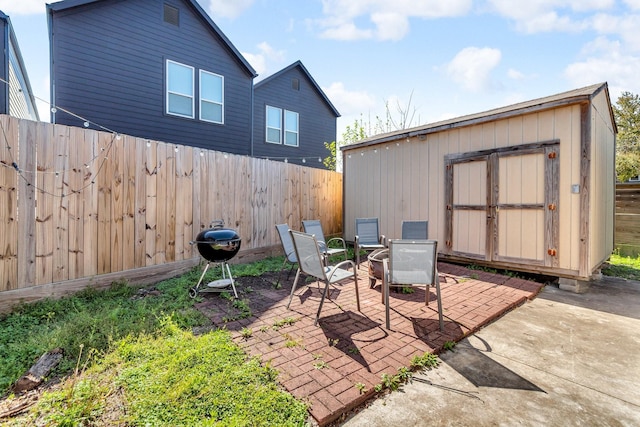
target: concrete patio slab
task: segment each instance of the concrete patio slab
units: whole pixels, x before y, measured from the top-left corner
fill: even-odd
[[[313,325],[320,298],[320,289],[315,282],[298,288],[288,311],[286,307],[293,277],[286,281],[281,289],[274,289],[271,285],[245,288],[241,277],[235,285],[250,309],[250,316],[242,318],[229,300],[216,295],[208,296],[196,306],[217,326],[230,330],[235,341],[251,356],[256,356],[279,371],[278,381],[294,396],[307,402],[314,422],[321,426],[335,423],[376,395],[375,387],[382,382],[383,375],[394,376],[400,367],[409,367],[413,358],[429,352],[439,352],[447,341],[459,341],[533,297],[543,288],[544,284],[439,262],[445,322],[444,332],[439,332],[434,289],[430,291],[430,305],[425,307],[425,290],[421,287],[411,294],[391,293],[391,331],[384,328],[385,317],[379,284],[372,289],[369,285],[367,266],[365,262],[358,268],[361,311],[356,311],[354,283],[347,283],[332,290],[322,310],[318,326]]]
[[[574,426],[640,426],[640,287],[640,283],[605,277],[602,281],[593,283],[586,294],[570,293],[549,285],[534,299],[460,342],[455,349],[441,354],[442,363],[439,368],[416,375],[412,382],[399,390],[377,400],[342,424],[347,427],[400,425],[405,426],[546,426],[551,425]]]

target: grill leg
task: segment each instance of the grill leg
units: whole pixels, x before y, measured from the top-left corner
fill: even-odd
[[[225,274],[224,268],[225,266],[228,274],[228,275],[234,294],[235,298],[238,299],[238,295],[236,290],[234,280],[231,274],[230,268],[228,264],[229,263],[224,262],[223,265],[223,278]]]

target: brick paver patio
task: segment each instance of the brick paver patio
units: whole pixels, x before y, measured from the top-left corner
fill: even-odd
[[[400,367],[409,367],[413,357],[429,352],[440,352],[446,341],[458,341],[534,296],[545,286],[541,283],[474,270],[452,264],[438,263],[445,322],[444,332],[439,332],[435,288],[431,288],[430,305],[425,307],[424,288],[417,288],[413,294],[391,293],[391,330],[385,330],[384,306],[381,302],[380,280],[374,288],[369,287],[367,263],[363,261],[358,270],[361,312],[356,311],[355,288],[351,281],[331,289],[330,300],[326,298],[318,326],[313,326],[321,290],[315,282],[299,287],[288,311],[286,307],[294,275],[284,282],[281,289],[258,289],[246,295],[252,312],[250,317],[233,321],[228,300],[216,294],[206,297],[197,306],[217,327],[224,327],[231,331],[235,341],[251,356],[257,356],[279,371],[278,380],[284,388],[297,398],[308,402],[310,414],[320,426],[329,424],[373,396],[383,374],[395,375]],[[242,289],[242,278],[237,278],[236,287]],[[251,335],[240,333],[251,329]]]

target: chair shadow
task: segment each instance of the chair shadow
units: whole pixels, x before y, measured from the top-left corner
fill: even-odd
[[[297,304],[303,305],[309,298],[317,299],[319,301],[322,297],[322,293],[324,289],[324,284],[320,282],[311,282],[302,286],[298,286],[294,294],[294,298],[292,301],[292,306],[296,298],[298,298]],[[325,303],[338,299],[341,292],[341,290],[334,286],[329,286],[325,300]],[[300,291],[304,286],[304,291]]]
[[[481,341],[485,348],[483,351],[475,347],[466,339],[459,342],[454,351],[442,355],[441,359],[448,365],[474,385],[477,387],[487,387],[541,392],[546,393],[545,391],[529,381],[493,359],[484,353],[491,353],[491,348],[488,343],[477,336],[474,338]]]
[[[383,328],[381,324],[359,313],[351,311],[343,311],[343,312],[323,317],[321,316],[319,320],[319,325],[323,332],[327,340],[331,346],[341,351],[352,359],[371,372],[368,362],[364,359],[358,346],[385,339],[388,335],[387,331]]]

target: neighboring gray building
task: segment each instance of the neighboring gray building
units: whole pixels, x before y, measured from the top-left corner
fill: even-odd
[[[13,28],[9,17],[0,10],[0,43],[3,53],[0,65],[0,77],[3,81],[0,85],[0,114],[7,114],[15,117],[39,121],[39,116],[35,104],[35,100]]]
[[[341,116],[300,60],[255,84],[253,111],[254,117],[253,156],[269,157],[294,163],[323,168],[322,160],[329,154],[323,143],[336,141],[336,118]]]
[[[51,103],[57,107],[51,122],[82,127],[85,121],[129,135],[243,155],[270,157],[314,158],[309,166],[324,167],[317,159],[329,155],[323,144],[335,140],[337,112],[299,61],[254,86],[256,72],[195,0],[67,0],[47,5],[51,59]],[[277,126],[271,128],[272,142],[266,142],[265,105],[275,108],[271,112],[280,112],[281,120]],[[292,78],[298,81],[298,90],[284,90],[281,86],[291,85]]]

